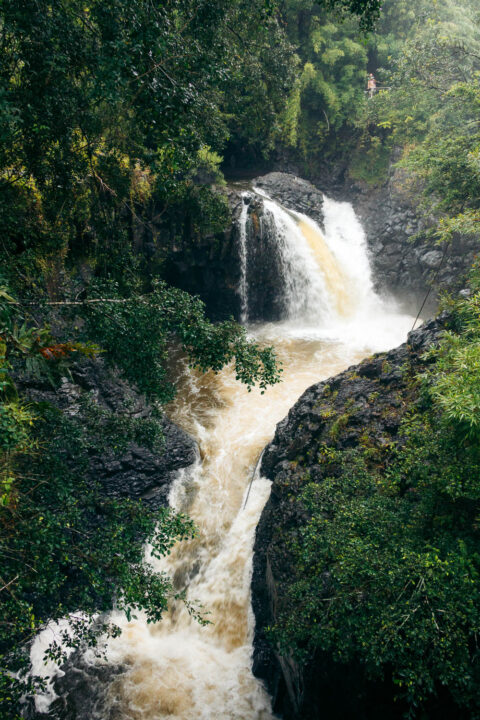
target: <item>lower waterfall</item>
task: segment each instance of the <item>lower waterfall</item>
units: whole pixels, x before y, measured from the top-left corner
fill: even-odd
[[[276,228],[287,297],[287,313],[280,322],[258,324],[247,329],[256,340],[274,345],[283,367],[283,381],[262,395],[257,389],[249,392],[237,382],[231,368],[201,376],[180,357],[177,364],[178,393],[169,416],[197,439],[201,455],[196,465],[180,473],[171,490],[170,504],[193,518],[199,532],[194,540],[177,544],[171,555],[159,561],[146,554],[156,570],[173,575],[177,589],[185,589],[188,600],[201,606],[211,624],[202,626],[189,615],[183,603],[177,602],[159,624],[148,625],[143,616],[129,622],[122,615],[112,617],[123,629],[120,637],[109,642],[107,661],[92,660],[120,665],[126,670],[116,677],[109,688],[107,702],[98,716],[98,720],[215,720],[266,720],[273,717],[268,694],[250,671],[254,623],[250,599],[253,542],[256,526],[270,491],[270,483],[256,474],[246,503],[247,491],[261,452],[272,437],[276,426],[307,387],[339,372],[374,351],[385,350],[404,341],[413,321],[374,292],[364,233],[351,205],[324,198],[325,225],[323,230],[306,216],[285,209],[265,196],[264,206]],[[248,313],[248,261],[243,233],[242,313]],[[240,222],[247,223],[247,210],[243,210]]]

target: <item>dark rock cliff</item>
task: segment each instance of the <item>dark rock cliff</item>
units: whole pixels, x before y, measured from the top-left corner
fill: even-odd
[[[387,713],[400,718],[402,708],[395,710],[392,700],[393,693],[386,685],[369,683],[359,668],[335,665],[328,657],[318,655],[302,667],[290,657],[280,657],[266,640],[265,629],[273,624],[282,605],[284,591],[294,571],[292,551],[288,541],[288,532],[305,522],[301,508],[292,500],[306,482],[322,483],[324,468],[313,459],[318,457],[320,446],[326,445],[339,450],[358,447],[367,433],[370,446],[381,448],[397,438],[401,419],[412,403],[409,377],[423,366],[422,354],[437,338],[441,328],[441,321],[431,321],[409,335],[407,343],[387,353],[376,355],[332,378],[309,388],[278,426],[273,440],[266,448],[262,459],[261,473],[272,481],[272,491],[259,523],[256,534],[252,588],[252,599],[256,622],[254,649],[254,673],[265,682],[272,696],[274,709],[286,720],[354,720],[380,720]]]
[[[279,250],[278,228],[261,195],[252,190],[257,188],[289,210],[307,213],[319,223],[323,222],[323,194],[307,181],[285,173],[270,173],[251,182],[251,191],[244,193],[242,200],[247,206],[245,231],[246,267],[247,281],[246,286],[248,311],[247,318],[249,322],[264,321],[276,321],[286,317],[288,308],[287,297],[286,278],[281,254]],[[235,218],[237,242],[240,247],[240,214],[236,213]]]
[[[261,321],[274,321],[279,319],[285,314],[284,297],[282,290],[282,267],[273,217],[266,211],[262,198],[257,195],[251,193],[242,200],[248,205],[245,226],[246,275],[247,315],[246,320],[250,322]]]
[[[161,421],[164,440],[163,448],[157,452],[131,441],[121,454],[115,453],[113,449],[108,449],[99,454],[92,454],[89,459],[88,475],[92,480],[100,483],[103,492],[110,497],[142,499],[155,507],[166,504],[170,485],[178,470],[193,464],[197,455],[196,443],[190,436],[164,416]],[[48,402],[69,415],[82,414],[82,400],[87,398],[103,411],[132,418],[151,418],[153,410],[141,395],[104,363],[101,358],[80,362],[72,368],[70,377],[64,377],[57,388],[31,377],[18,378],[17,386],[32,402]]]
[[[344,192],[358,213],[366,233],[374,275],[378,289],[389,292],[404,302],[409,311],[414,311],[424,299],[427,292],[431,288],[424,315],[430,313],[435,309],[439,294],[444,290],[458,290],[464,286],[464,280],[478,250],[478,240],[456,235],[447,246],[439,246],[433,237],[426,236],[427,231],[435,227],[439,218],[424,216],[419,207],[419,191],[415,193],[401,169],[392,168],[388,180],[384,185],[374,188],[357,183],[347,183]]]

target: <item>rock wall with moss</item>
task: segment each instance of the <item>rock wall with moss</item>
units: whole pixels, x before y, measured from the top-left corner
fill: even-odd
[[[390,352],[377,355],[306,391],[282,422],[263,455],[261,473],[272,481],[272,491],[257,529],[252,587],[253,605],[256,619],[254,673],[265,681],[273,699],[273,707],[285,720],[378,719],[388,717],[465,718],[477,717],[479,671],[475,637],[478,620],[478,559],[478,488],[479,453],[443,417],[432,403],[421,377],[435,371],[435,359],[428,351],[441,337],[443,321],[432,321],[410,334],[407,343]]]

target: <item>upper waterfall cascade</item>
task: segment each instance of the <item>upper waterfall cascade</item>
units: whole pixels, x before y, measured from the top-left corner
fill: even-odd
[[[93,672],[99,663],[109,663],[122,668],[109,687],[105,704],[90,711],[89,720],[159,720],[165,718],[180,720],[269,720],[273,717],[267,692],[250,671],[254,624],[250,600],[253,544],[256,526],[270,491],[270,482],[256,475],[244,509],[249,483],[262,450],[272,437],[276,426],[307,387],[342,370],[372,352],[390,348],[405,340],[412,322],[374,292],[364,232],[350,205],[324,198],[324,230],[306,216],[286,209],[264,195],[265,221],[274,230],[279,253],[286,312],[283,320],[248,326],[248,332],[260,342],[273,343],[283,367],[283,381],[263,394],[255,388],[251,393],[235,380],[235,371],[229,366],[217,374],[201,375],[180,358],[177,367],[178,394],[170,410],[171,418],[198,439],[200,458],[194,466],[178,475],[170,493],[170,505],[192,517],[198,530],[195,539],[177,544],[170,556],[159,561],[146,552],[146,561],[173,577],[176,590],[185,592],[188,602],[202,607],[210,624],[202,626],[189,613],[183,601],[176,600],[159,624],[148,624],[143,615],[129,621],[119,614],[112,617],[123,629],[120,637],[109,641],[106,661],[86,655]],[[249,318],[249,275],[251,263],[247,239],[248,207],[244,202],[240,219],[241,282],[239,288],[244,320]]]
[[[263,190],[256,188],[253,193],[263,199],[264,213],[260,220],[261,231],[273,230],[281,268],[278,280],[278,290],[284,294],[285,310],[281,323],[284,332],[289,332],[327,339],[339,339],[361,345],[364,341],[366,350],[377,351],[392,347],[399,341],[398,326],[408,332],[408,319],[400,313],[393,299],[380,297],[375,291],[369,259],[365,232],[351,205],[346,202],[338,202],[324,196],[324,227],[320,228],[316,222],[304,214],[286,209],[269,197]],[[240,292],[242,299],[242,316],[248,318],[249,269],[251,270],[248,254],[248,206],[244,203],[240,219],[241,265],[242,269]],[[397,319],[392,326],[392,316]]]

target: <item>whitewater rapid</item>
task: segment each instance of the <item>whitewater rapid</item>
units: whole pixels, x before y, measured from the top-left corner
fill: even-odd
[[[179,355],[176,364],[178,395],[168,414],[198,441],[200,454],[197,464],[179,474],[170,491],[170,505],[194,519],[198,532],[194,540],[177,544],[171,555],[158,561],[146,550],[146,561],[174,578],[176,589],[185,590],[188,600],[203,608],[210,623],[202,627],[179,601],[174,604],[160,623],[148,625],[143,615],[130,622],[117,613],[111,619],[122,627],[122,636],[109,642],[107,662],[125,668],[109,688],[107,703],[98,720],[272,720],[269,695],[251,672],[254,620],[251,607],[250,590],[255,529],[270,492],[270,482],[256,474],[246,503],[248,488],[262,450],[272,437],[276,426],[307,387],[341,371],[372,352],[386,350],[404,341],[413,319],[400,313],[392,302],[381,298],[374,291],[365,235],[351,205],[324,198],[324,228],[306,216],[285,209],[262,193],[265,210],[274,226],[282,260],[283,285],[287,299],[287,311],[282,321],[248,327],[249,334],[261,343],[273,344],[283,367],[282,382],[263,393],[255,389],[250,393],[236,381],[232,367],[201,376]],[[239,289],[243,319],[248,318],[248,209],[245,203],[240,218],[241,281]],[[91,663],[105,662],[91,657]]]

